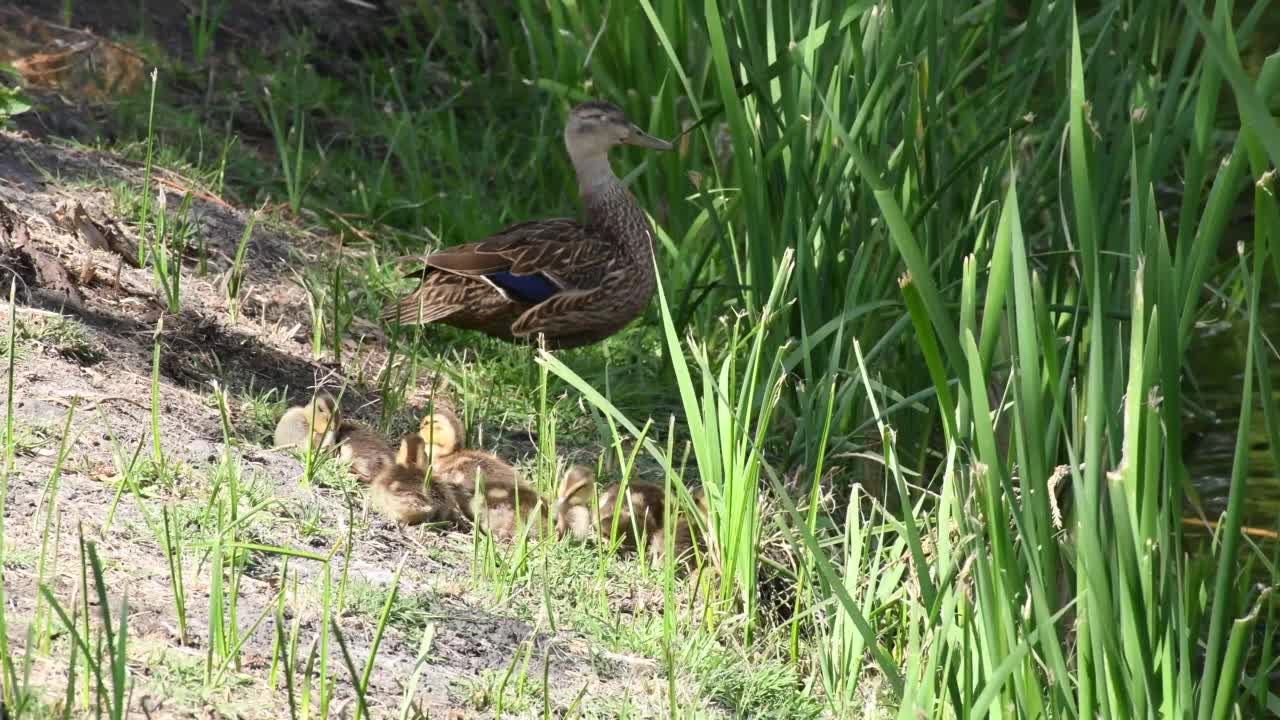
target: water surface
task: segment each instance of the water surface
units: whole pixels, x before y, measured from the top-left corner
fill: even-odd
[[[1200,327],[1190,346],[1186,360],[1188,378],[1185,389],[1187,415],[1184,457],[1193,484],[1200,495],[1209,519],[1216,519],[1226,508],[1241,410],[1241,396],[1248,331],[1247,318],[1240,317],[1230,321]],[[1262,408],[1262,390],[1256,380],[1253,385],[1254,396],[1250,418],[1245,525],[1275,530],[1280,522],[1280,479],[1274,459]],[[1261,310],[1260,325],[1267,341],[1280,342],[1280,302],[1271,302]],[[1275,345],[1268,345],[1269,374],[1274,402],[1280,404],[1280,364]]]

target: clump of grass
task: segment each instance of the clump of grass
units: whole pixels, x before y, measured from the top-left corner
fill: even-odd
[[[256,388],[256,380],[251,379],[248,388],[239,393],[234,411],[228,414],[234,432],[231,438],[242,437],[256,443],[269,443],[276,424],[287,405],[284,388]],[[214,408],[219,407],[223,390],[220,386],[211,392],[206,401],[207,405]]]
[[[312,360],[317,360],[323,357],[326,328],[326,313],[331,294],[330,289],[308,274],[296,274],[298,281],[306,292],[310,321],[311,354]],[[334,342],[340,342],[342,338],[338,338]]]
[[[236,322],[239,313],[240,297],[244,275],[244,262],[249,240],[257,223],[257,213],[252,213],[236,246],[231,267],[228,272],[225,282],[225,288],[230,316],[232,323]]]
[[[4,63],[0,68],[0,77],[8,76],[5,83],[0,85],[0,126],[8,125],[12,118],[30,110],[32,106],[31,100],[22,89],[22,77],[13,67]]]
[[[91,365],[105,359],[105,350],[91,336],[83,324],[75,319],[62,315],[39,312],[28,312],[23,316],[15,318],[16,324],[16,342],[24,345],[38,345],[48,347],[60,355],[83,365]]]
[[[199,11],[187,17],[189,33],[192,41],[192,48],[193,58],[196,65],[202,65],[213,48],[215,35],[220,26],[220,21],[227,8],[229,0],[215,0],[211,5],[210,0],[201,0]]]
[[[151,239],[149,254],[156,286],[163,294],[169,311],[175,313],[181,310],[181,284],[184,258],[189,247],[203,242],[198,238],[199,232],[198,223],[192,220],[191,213],[193,196],[190,190],[184,193],[175,214],[171,219],[168,210],[167,194],[164,188],[159,188],[153,215],[150,219]]]
[[[345,608],[348,612],[377,622],[384,612],[386,624],[406,633],[415,634],[423,632],[435,616],[431,611],[432,602],[428,595],[421,593],[407,595],[398,591],[395,586],[384,586],[361,580],[348,583],[344,597]]]
[[[116,612],[119,618],[118,624],[114,623],[101,561],[94,543],[85,541],[82,536],[80,546],[82,603],[76,604],[69,613],[47,586],[42,585],[40,591],[71,637],[67,702],[68,710],[75,696],[77,659],[84,663],[86,672],[83,699],[86,709],[91,701],[99,714],[114,720],[122,720],[128,716],[132,682],[128,667],[128,595],[122,597]],[[90,575],[93,579],[93,591],[101,626],[96,634],[90,625],[89,609]]]
[[[165,495],[175,493],[179,488],[190,476],[190,469],[183,463],[164,458],[159,463],[152,458],[144,458],[135,469],[133,479],[139,488],[156,492]]]
[[[306,131],[307,114],[299,95],[303,88],[299,81],[299,74],[302,70],[304,52],[296,51],[289,54],[289,71],[282,75],[281,81],[263,87],[260,97],[254,97],[261,116],[271,130],[280,164],[289,209],[296,215],[301,209],[309,181],[306,175],[307,136]]]
[[[35,424],[24,424],[11,428],[0,428],[0,439],[6,447],[10,448],[15,456],[30,456],[53,441],[54,436],[47,427]]]

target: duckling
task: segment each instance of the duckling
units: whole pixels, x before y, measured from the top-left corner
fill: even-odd
[[[337,426],[335,404],[327,394],[318,394],[306,405],[292,407],[285,411],[278,422],[273,435],[273,446],[279,448],[295,446],[317,448],[332,446],[335,442]]]
[[[371,481],[371,502],[376,509],[389,519],[401,525],[457,521],[461,516],[461,499],[455,489],[445,483],[431,482],[423,483],[426,472],[426,444],[417,434],[406,434],[402,439],[393,464],[383,468]]]
[[[676,507],[675,502],[668,502],[664,488],[650,483],[635,482],[628,484],[626,495],[620,498],[620,485],[613,485],[601,492],[598,507],[600,532],[602,537],[610,537],[615,530],[620,536],[620,547],[627,549],[635,549],[643,536],[651,563],[660,564],[666,551],[665,532],[665,516]],[[682,513],[674,522],[672,548],[676,562],[688,566],[694,558],[692,553],[695,543],[693,525],[688,515]],[[705,520],[707,513],[705,493],[700,487],[691,492],[694,503],[694,510]]]
[[[474,493],[477,477],[482,477],[486,485],[497,483],[512,484],[517,481],[516,474],[512,467],[495,456],[482,451],[461,448],[462,425],[460,421],[452,411],[438,407],[433,414],[421,419],[419,435],[430,448],[428,458],[434,477],[439,480],[454,483],[470,495]]]
[[[542,537],[547,524],[547,513],[546,504],[536,491],[519,480],[512,482],[487,480],[481,480],[483,492],[475,492],[467,508],[471,520],[482,530],[486,530],[494,537],[503,540],[512,540],[527,531],[534,538]]]
[[[422,419],[418,436],[431,447],[429,460],[434,482],[450,485],[471,500],[463,505],[464,514],[479,527],[502,539],[512,539],[518,526],[539,518],[545,522],[546,505],[534,490],[520,481],[512,467],[495,456],[481,451],[460,448],[462,429],[460,421],[454,413],[444,408],[437,408],[433,414]],[[483,488],[483,493],[476,492],[478,486]]]
[[[664,489],[656,485],[640,482],[629,482],[626,488],[626,495],[622,494],[621,483],[609,486],[599,493],[598,508],[599,525],[601,536],[608,539],[616,537],[620,542],[620,548],[634,549],[642,537],[652,546],[654,536],[662,530],[665,504],[666,506]]]
[[[350,463],[351,470],[365,483],[369,483],[381,473],[397,464],[397,455],[381,436],[363,424],[343,419],[338,422],[335,437],[339,459]]]
[[[706,551],[695,535],[690,515],[683,513],[674,521],[672,546],[674,562],[688,569],[692,568],[697,558],[694,552],[695,545],[698,549],[698,555]],[[663,561],[666,548],[664,527],[660,527],[652,536],[648,548],[650,563],[659,566]],[[692,491],[693,509],[700,517],[705,528],[709,512],[704,490],[700,487]]]
[[[561,482],[554,510],[557,534],[561,536],[568,535],[579,541],[584,541],[599,534],[599,508],[594,473],[584,466],[574,465],[567,470]]]

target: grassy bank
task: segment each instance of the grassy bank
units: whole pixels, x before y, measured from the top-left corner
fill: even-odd
[[[653,479],[680,496],[700,484],[710,499],[709,552],[692,577],[568,542],[495,546],[480,537],[456,538],[472,592],[546,630],[580,633],[600,655],[647,658],[655,673],[640,694],[556,693],[530,666],[535,644],[520,645],[507,666],[457,690],[476,714],[625,716],[928,717],[1252,717],[1277,713],[1277,543],[1241,533],[1249,507],[1250,428],[1264,427],[1272,462],[1280,462],[1280,417],[1271,385],[1276,353],[1259,320],[1280,274],[1275,169],[1280,163],[1280,64],[1269,3],[905,3],[551,0],[492,11],[410,3],[348,48],[303,32],[251,50],[213,24],[193,23],[182,49],[129,37],[160,74],[114,108],[112,149],[144,165],[143,177],[114,185],[116,210],[142,242],[143,266],[171,316],[183,311],[183,282],[203,265],[187,202],[156,206],[153,163],[254,211],[225,254],[227,312],[236,317],[248,243],[259,226],[307,246],[273,282],[298,288],[305,353],[370,391],[370,420],[389,433],[411,425],[424,386],[448,384],[470,426],[529,432],[522,467],[545,494],[554,487],[558,455],[599,462],[606,475]],[[174,626],[188,631],[183,529],[197,529],[209,610],[200,614],[201,692],[225,691],[233,677],[267,677],[282,714],[324,717],[339,694],[360,717],[385,629],[422,650],[396,672],[409,718],[420,669],[432,665],[430,613],[398,591],[400,574],[373,588],[347,583],[348,552],[366,526],[354,520],[309,550],[244,534],[273,491],[240,483],[246,416],[266,427],[284,404],[278,389],[210,396],[224,442],[194,508],[176,505],[160,422],[162,343],[155,342],[150,427],[117,482],[137,500],[139,528],[165,556]],[[615,158],[656,223],[660,294],[642,320],[600,346],[550,355],[438,327],[414,332],[376,326],[379,306],[406,290],[394,258],[482,236],[516,220],[575,213],[575,182],[559,135],[567,107],[590,97],[612,100],[655,135],[678,138],[676,153]],[[44,543],[55,543],[61,453],[49,481],[35,614],[4,673],[7,706],[21,702],[33,656],[70,663],[62,709],[122,716],[132,686],[126,608],[114,603],[93,542],[76,548],[74,593],[47,589]],[[1184,459],[1184,423],[1199,409],[1184,357],[1201,324],[1225,320],[1247,327],[1239,387],[1241,413],[1230,494],[1221,513],[1201,507]],[[270,601],[238,617],[236,598],[245,569],[265,562],[279,579]],[[6,480],[24,441],[12,404],[23,323],[11,314]],[[342,469],[305,459],[298,483],[343,489]],[[360,606],[370,622],[360,648],[348,650],[342,608]],[[241,667],[240,644],[257,635],[270,670]],[[319,614],[315,624],[292,621],[285,606]],[[1210,533],[1187,530],[1186,517],[1212,521]]]

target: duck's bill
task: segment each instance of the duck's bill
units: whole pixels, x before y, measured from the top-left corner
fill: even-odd
[[[630,134],[624,141],[625,143],[650,149],[666,151],[672,149],[673,145],[669,142],[655,137],[646,133],[638,127],[633,125]]]

